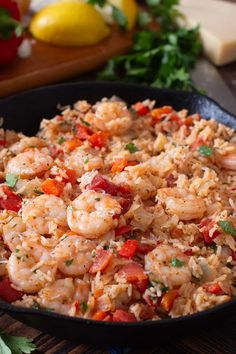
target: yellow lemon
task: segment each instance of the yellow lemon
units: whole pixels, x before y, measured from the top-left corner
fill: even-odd
[[[128,24],[127,29],[129,30],[135,27],[138,12],[138,8],[137,4],[135,0],[109,0],[109,3],[117,7],[121,10],[123,11],[127,18],[128,22]]]
[[[85,46],[94,45],[109,35],[110,31],[100,14],[95,9],[92,5],[76,1],[76,0],[65,1],[54,3],[45,7],[34,16],[30,25],[30,31],[35,38],[44,42],[56,45],[67,46]]]

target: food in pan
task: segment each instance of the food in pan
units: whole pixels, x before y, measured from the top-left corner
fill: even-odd
[[[236,186],[236,136],[234,130],[213,120],[206,120],[197,113],[191,115],[184,109],[177,112],[171,106],[158,107],[155,102],[148,99],[129,106],[118,97],[105,98],[93,105],[85,101],[79,101],[52,119],[43,119],[38,134],[32,138],[19,133],[1,130],[0,215],[1,245],[0,280],[0,297],[4,300],[19,306],[46,310],[76,317],[107,321],[122,321],[129,322],[175,318],[207,309],[230,300],[235,296],[236,234],[235,202]]]

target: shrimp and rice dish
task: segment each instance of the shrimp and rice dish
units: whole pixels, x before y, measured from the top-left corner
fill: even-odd
[[[15,305],[30,308],[42,309],[76,317],[105,321],[130,322],[173,318],[190,314],[210,308],[228,301],[235,296],[236,252],[236,135],[234,130],[212,119],[206,120],[197,113],[190,116],[187,110],[176,111],[170,106],[158,107],[158,102],[147,100],[129,106],[116,96],[93,104],[80,100],[52,119],[43,119],[38,134],[32,138],[9,130],[0,130],[0,282],[0,298]]]

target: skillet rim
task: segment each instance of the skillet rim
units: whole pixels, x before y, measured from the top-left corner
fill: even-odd
[[[111,327],[115,328],[120,327],[132,328],[149,327],[153,328],[159,326],[174,325],[180,323],[192,322],[192,321],[197,320],[203,317],[207,318],[209,315],[223,312],[224,309],[236,308],[236,298],[224,303],[202,311],[188,315],[182,316],[175,318],[168,318],[160,320],[133,322],[108,322],[63,315],[55,312],[51,312],[43,310],[23,307],[21,307],[4,302],[0,299],[0,309],[9,313],[10,315],[12,313],[28,315],[41,315],[46,319],[47,317],[51,317],[55,319],[60,319],[86,325],[92,325],[105,327]],[[173,94],[180,95],[184,95],[195,100],[198,99],[203,99],[217,108],[221,113],[226,115],[236,121],[236,116],[223,107],[213,99],[204,94],[193,92],[180,90],[166,89],[162,89],[139,84],[135,84],[117,81],[113,82],[105,81],[78,81],[74,82],[60,83],[57,84],[44,86],[28,90],[6,97],[0,98],[0,111],[2,103],[3,104],[11,103],[11,100],[25,98],[32,94],[39,94],[44,91],[52,91],[58,88],[80,88],[93,86],[94,88],[103,87],[105,86],[115,88],[123,86],[132,90],[143,88],[150,92],[157,92],[157,98],[158,96],[158,92],[168,95]]]

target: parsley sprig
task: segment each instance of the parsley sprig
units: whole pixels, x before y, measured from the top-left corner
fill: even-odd
[[[34,351],[35,351],[36,347],[32,342],[32,340],[25,337],[21,337],[13,336],[5,334],[1,329],[0,332],[0,353],[9,354],[20,354],[25,353],[23,354],[28,354]]]

